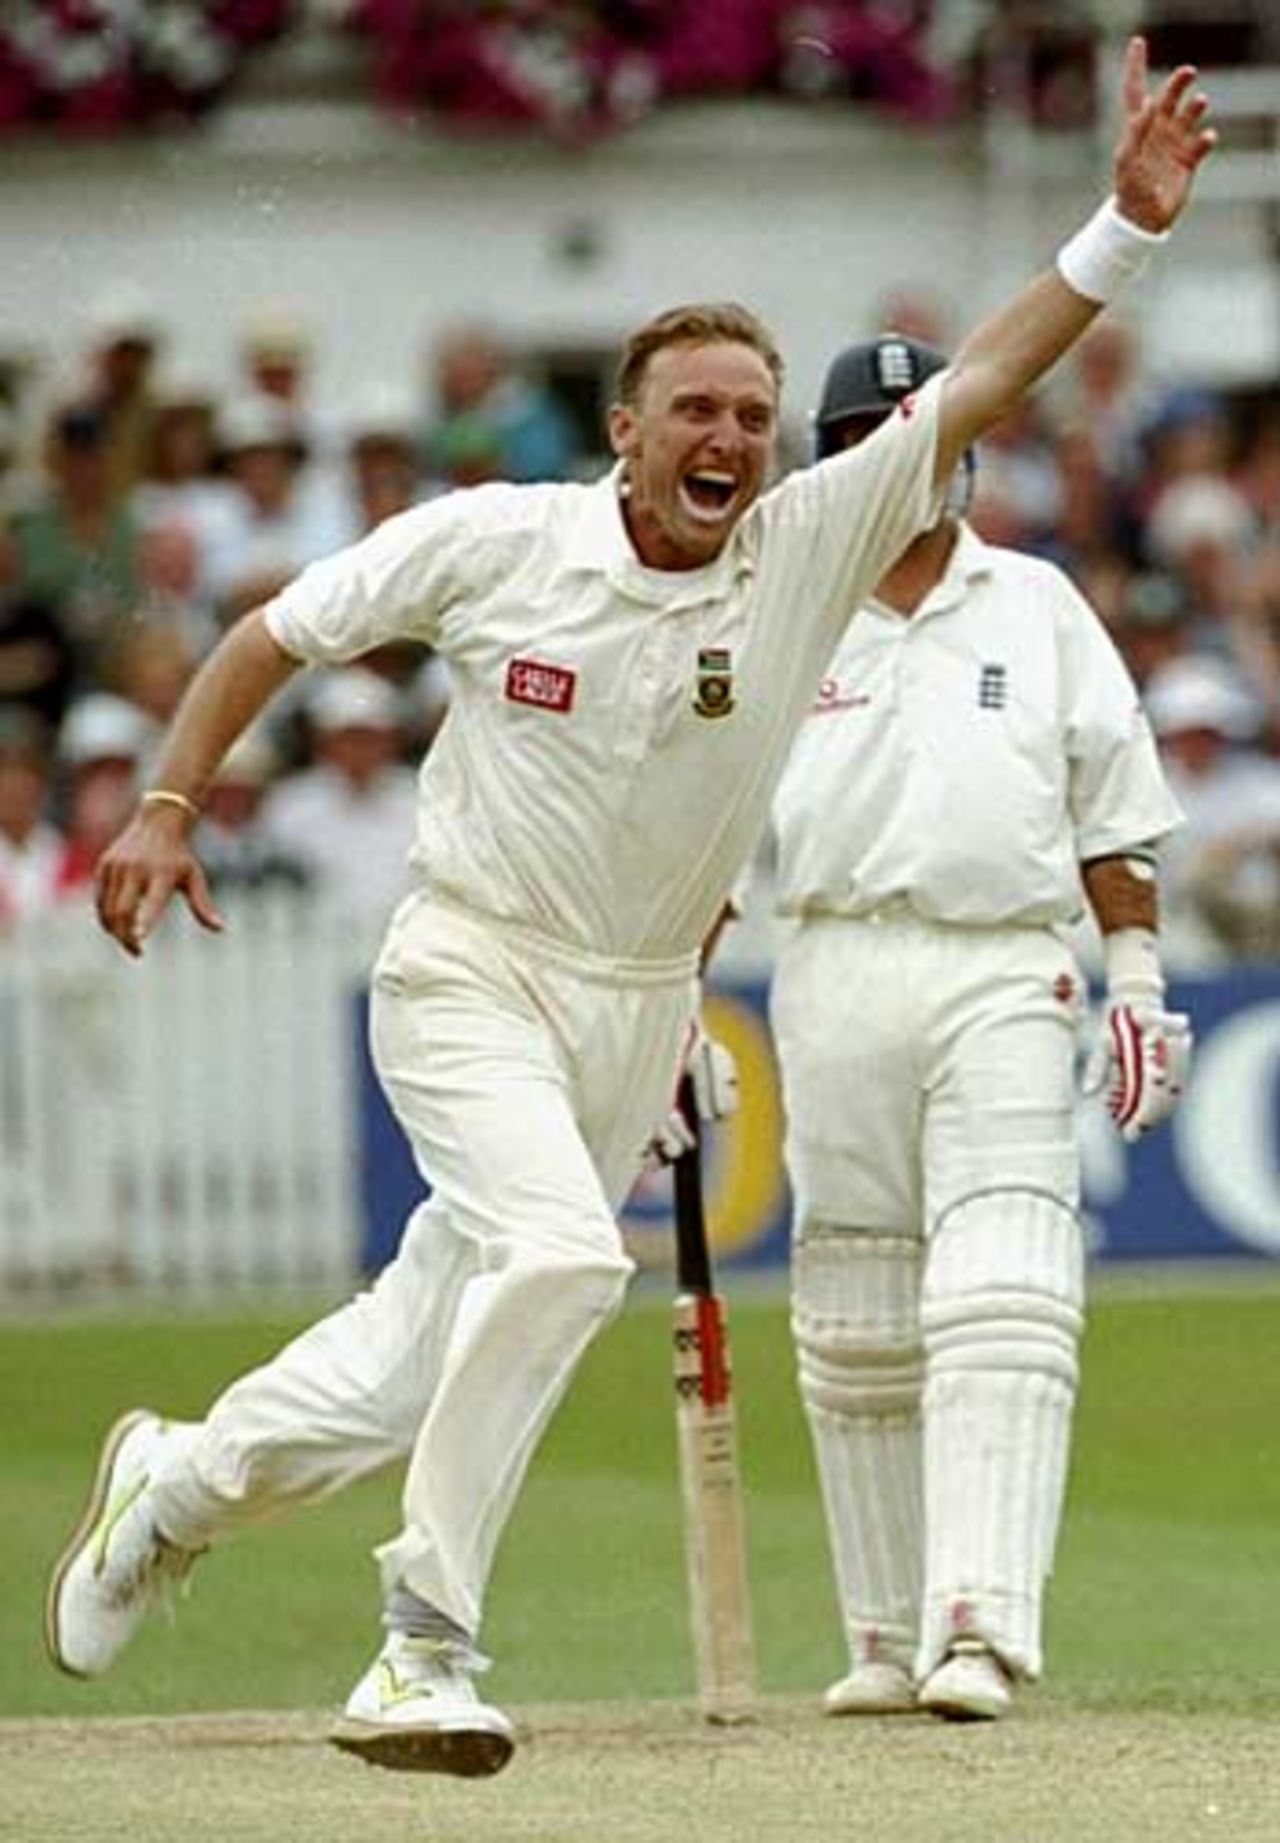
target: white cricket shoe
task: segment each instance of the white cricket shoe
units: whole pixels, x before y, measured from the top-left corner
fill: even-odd
[[[375,1765],[407,1771],[439,1772],[469,1777],[493,1774],[504,1766],[514,1750],[515,1736],[511,1723],[501,1711],[478,1700],[471,1675],[487,1663],[463,1641],[421,1638],[393,1632],[353,1691],[329,1736],[334,1745]]]
[[[919,1692],[919,1706],[942,1718],[959,1721],[995,1720],[1005,1714],[1011,1705],[1010,1679],[999,1660],[979,1639],[957,1640],[945,1660],[926,1680]]]
[[[916,1689],[909,1672],[899,1664],[887,1661],[868,1661],[858,1665],[846,1676],[830,1686],[823,1696],[824,1713],[830,1716],[882,1715],[914,1712],[917,1707]]]
[[[105,1672],[132,1636],[159,1594],[186,1575],[197,1553],[176,1547],[160,1535],[153,1524],[144,1498],[158,1458],[172,1451],[175,1440],[189,1440],[193,1431],[189,1425],[167,1423],[148,1410],[134,1410],[119,1418],[106,1435],[87,1505],[52,1574],[45,1598],[45,1634],[47,1649],[56,1666],[71,1675],[89,1679]]]

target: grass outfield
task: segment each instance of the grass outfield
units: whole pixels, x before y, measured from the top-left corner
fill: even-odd
[[[1090,1312],[1069,1506],[1048,1618],[1049,1680],[1032,1700],[1088,1710],[1273,1714],[1280,1696],[1280,1429],[1275,1378],[1280,1335],[1280,1286],[1264,1273],[1241,1289],[1103,1295]],[[101,1429],[120,1408],[142,1401],[194,1415],[225,1380],[271,1352],[311,1314],[9,1321],[0,1340],[4,1516],[0,1523],[0,1715],[76,1716],[276,1707],[314,1711],[341,1699],[377,1640],[376,1578],[368,1551],[396,1525],[395,1479],[384,1478],[226,1544],[200,1565],[176,1626],[157,1619],[103,1683],[70,1683],[46,1665],[39,1638],[45,1569],[81,1503]],[[486,1688],[504,1705],[683,1698],[690,1686],[663,1300],[640,1295],[591,1352],[539,1455],[499,1558],[484,1638],[498,1660]],[[843,1663],[805,1433],[795,1398],[783,1305],[744,1297],[735,1304],[733,1331],[748,1489],[751,1560],[763,1688],[776,1695],[813,1694]]]

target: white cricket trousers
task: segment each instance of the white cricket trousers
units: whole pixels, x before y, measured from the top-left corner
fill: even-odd
[[[1042,1664],[1041,1605],[1062,1508],[1084,1289],[1075,1120],[1074,1049],[1082,982],[1069,950],[1045,927],[963,928],[932,924],[895,911],[878,920],[813,920],[782,947],[772,992],[772,1016],[787,1097],[787,1156],[796,1200],[792,1322],[853,1663],[888,1654],[927,1677],[956,1637],[978,1636],[1017,1674],[1036,1677]]]
[[[881,919],[813,918],[782,943],[769,1006],[787,1093],[787,1162],[801,1221],[806,1218],[924,1239],[949,1210],[974,1195],[1018,1188],[1048,1194],[1075,1211],[1079,1182],[1074,1093],[1074,1052],[1085,986],[1070,949],[1046,927],[966,928],[935,924],[890,909]]]
[[[418,895],[397,910],[375,972],[371,1027],[376,1069],[434,1194],[410,1218],[399,1252],[370,1289],[302,1334],[270,1362],[234,1383],[210,1409],[193,1449],[154,1485],[157,1523],[173,1541],[194,1546],[301,1501],[313,1500],[408,1455],[401,1532],[378,1550],[384,1590],[401,1583],[474,1635],[495,1550],[538,1439],[593,1334],[617,1311],[632,1269],[615,1218],[637,1175],[648,1138],[671,1104],[679,1062],[697,1003],[695,963],[592,960]]]

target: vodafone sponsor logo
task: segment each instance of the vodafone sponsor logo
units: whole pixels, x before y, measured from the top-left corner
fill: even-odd
[[[868,705],[871,701],[870,694],[843,689],[838,680],[832,677],[826,677],[820,683],[816,699],[810,708],[810,715],[819,715],[843,711]]]
[[[572,709],[576,688],[576,674],[569,669],[529,659],[515,658],[508,663],[505,685],[505,696],[510,701],[560,713],[567,713]]]

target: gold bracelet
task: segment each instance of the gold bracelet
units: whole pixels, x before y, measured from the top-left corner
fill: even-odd
[[[200,818],[200,809],[196,802],[178,791],[167,789],[152,789],[144,792],[140,800],[140,805],[170,805],[176,807],[194,819]]]

